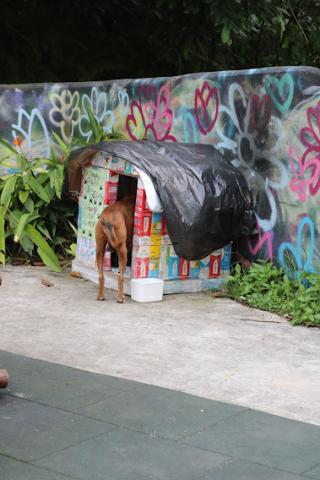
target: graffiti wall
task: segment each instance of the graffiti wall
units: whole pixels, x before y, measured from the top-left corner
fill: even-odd
[[[320,270],[320,246],[318,213],[320,180],[320,70],[306,67],[290,67],[184,75],[180,77],[83,83],[72,83],[2,86],[0,90],[0,134],[31,158],[37,156],[49,156],[53,130],[67,142],[74,135],[88,141],[91,137],[88,110],[92,111],[107,133],[114,129],[120,131],[133,141],[144,138],[162,141],[174,141],[212,144],[224,154],[229,161],[244,173],[253,193],[257,219],[257,235],[244,241],[240,247],[247,256],[272,258],[285,267],[289,265],[309,272]],[[2,174],[12,171],[13,165],[7,164],[2,170]]]

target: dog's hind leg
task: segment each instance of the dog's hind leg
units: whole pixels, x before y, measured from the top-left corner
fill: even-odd
[[[118,290],[118,303],[124,303],[125,300],[124,295],[124,276],[125,270],[127,263],[127,249],[126,244],[124,241],[120,248],[117,249],[118,256],[119,262],[119,269]]]
[[[96,227],[96,261],[98,269],[99,275],[99,288],[97,298],[97,300],[105,300],[105,290],[104,285],[105,283],[103,267],[105,250],[107,242],[107,238],[103,230],[103,225],[99,222]]]

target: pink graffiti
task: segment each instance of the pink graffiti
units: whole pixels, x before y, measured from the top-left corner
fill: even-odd
[[[143,93],[147,101],[142,102],[142,100],[132,100],[130,107],[130,112],[127,117],[126,124],[127,130],[129,135],[132,140],[142,140],[142,138],[150,138],[150,134],[153,139],[160,141],[168,140],[172,141],[176,141],[176,138],[170,133],[173,125],[173,114],[170,108],[170,92],[168,86],[164,85],[157,93],[156,89],[152,86],[145,86],[140,89],[140,97]],[[142,122],[143,128],[143,137],[139,136],[138,130]]]
[[[307,189],[309,189],[311,196],[315,195],[316,191],[316,186],[319,182],[320,174],[320,163],[319,159],[313,157],[307,160],[303,163],[302,159],[298,155],[293,147],[289,147],[288,151],[290,162],[290,166],[293,173],[293,177],[290,182],[290,187],[292,191],[297,192],[300,201],[302,202],[306,201],[307,197]],[[309,175],[305,179],[305,174],[309,171]]]
[[[267,258],[271,259],[272,261],[273,255],[272,235],[271,231],[267,231],[262,234],[262,231],[257,221],[258,236],[258,240],[255,246],[254,247],[248,237],[248,246],[249,250],[252,255],[256,255],[264,248],[266,248],[267,254]]]
[[[206,80],[200,90],[198,87],[195,92],[194,107],[195,113],[195,117],[200,131],[203,135],[207,135],[214,127],[217,120],[219,109],[219,100],[217,87],[211,87],[209,83]]]
[[[314,166],[316,160],[320,163],[320,101],[315,108],[309,107],[306,114],[308,126],[301,129],[300,132],[300,137],[302,144],[307,147],[301,159],[302,164],[305,165],[309,162],[308,161],[311,154],[312,156],[310,160]],[[316,176],[314,172],[312,184],[311,182],[309,186],[311,195],[315,195],[318,191],[320,186],[320,175]],[[311,168],[310,164],[307,168]]]
[[[249,131],[257,130],[259,132],[263,132],[266,128],[270,120],[272,109],[273,104],[271,99],[269,95],[265,94],[261,98],[257,95],[252,95],[249,102]]]

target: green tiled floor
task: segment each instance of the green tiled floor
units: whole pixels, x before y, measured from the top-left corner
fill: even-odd
[[[283,480],[320,479],[320,428],[310,425],[238,407],[156,387],[83,371],[19,356],[0,351],[0,368],[7,368],[11,377],[10,388],[0,392],[0,480],[60,480],[64,479],[103,480]]]

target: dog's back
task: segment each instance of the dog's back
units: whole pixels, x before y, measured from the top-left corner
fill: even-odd
[[[134,215],[135,201],[134,197],[129,197],[118,201],[106,207],[100,216],[98,225],[101,224],[103,231],[107,238],[109,245],[115,250],[125,241],[128,248],[131,248],[133,229]]]

